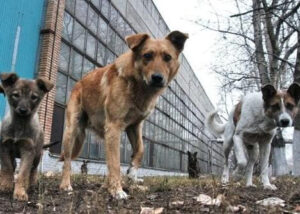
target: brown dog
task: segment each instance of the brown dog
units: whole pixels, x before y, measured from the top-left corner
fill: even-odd
[[[63,153],[61,158],[64,162],[60,188],[64,190],[72,190],[70,181],[71,165],[71,159],[74,159],[80,153],[85,136],[85,129],[90,128],[99,136],[105,139],[106,155],[109,174],[108,175],[108,190],[115,197],[120,199],[127,198],[127,194],[122,190],[120,170],[120,140],[121,132],[125,130],[127,134],[133,149],[133,154],[130,168],[128,170],[129,177],[136,179],[136,172],[141,162],[144,150],[142,138],[142,125],[145,118],[151,113],[155,106],[158,97],[164,90],[177,73],[179,68],[179,63],[178,58],[184,47],[188,35],[175,30],[163,39],[153,39],[147,34],[138,34],[126,37],[126,41],[130,49],[129,51],[119,57],[114,63],[101,68],[96,69],[84,77],[81,81],[77,82],[72,91],[66,112],[66,124],[63,139]]]
[[[3,119],[1,127],[0,146],[1,171],[0,190],[5,191],[13,189],[14,173],[16,165],[15,158],[21,158],[20,169],[16,181],[14,191],[14,199],[21,200],[28,200],[28,196],[26,192],[28,188],[29,184],[34,184],[37,179],[37,169],[42,153],[44,139],[43,138],[43,132],[40,126],[37,111],[40,103],[45,94],[53,88],[53,84],[47,80],[39,78],[35,80],[29,80],[21,79],[14,73],[1,73],[0,77],[3,86],[0,88],[0,92],[6,95],[9,105],[9,110]]]

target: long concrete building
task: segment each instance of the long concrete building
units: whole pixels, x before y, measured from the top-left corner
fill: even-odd
[[[96,67],[100,67],[110,63],[121,54],[128,50],[124,38],[128,35],[140,32],[146,32],[156,38],[164,37],[170,30],[152,0],[33,0],[29,3],[25,0],[18,1],[4,1],[5,12],[1,18],[0,53],[0,71],[16,71],[21,77],[32,78],[39,75],[49,79],[57,85],[44,100],[39,111],[41,123],[45,131],[45,143],[56,141],[61,141],[64,127],[64,114],[69,95],[75,83],[87,73]],[[143,136],[145,147],[142,171],[147,172],[164,174],[173,173],[185,174],[187,170],[187,151],[197,151],[202,173],[221,173],[223,158],[220,145],[216,144],[210,140],[215,138],[204,126],[205,115],[214,108],[212,104],[183,53],[180,58],[181,65],[179,74],[160,98],[154,111],[144,124]],[[78,161],[73,163],[77,172],[82,159],[90,159],[90,173],[105,173],[105,156],[103,140],[97,139],[92,132],[88,132],[83,150]],[[53,147],[45,153],[42,166],[43,170],[59,170],[62,165],[56,161],[61,149],[60,144]],[[129,163],[131,156],[131,147],[125,134],[123,133],[121,147],[121,162],[125,168]],[[4,97],[0,99],[0,113],[3,117],[5,106]]]

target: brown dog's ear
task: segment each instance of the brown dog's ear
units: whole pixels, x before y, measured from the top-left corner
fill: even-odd
[[[19,78],[17,74],[15,73],[1,73],[0,76],[0,78],[2,82],[3,88],[7,87],[8,86],[12,86],[16,83]]]
[[[287,91],[295,100],[296,104],[297,104],[300,98],[300,84],[295,82],[292,84],[291,84]]]
[[[166,36],[166,39],[171,41],[171,42],[180,53],[183,50],[185,42],[188,38],[189,37],[188,34],[180,32],[181,31],[174,31],[172,32]]]
[[[277,91],[273,85],[269,84],[265,85],[264,85],[261,90],[262,90],[263,98],[264,101],[267,101],[274,96],[277,92]]]
[[[139,47],[149,38],[151,37],[147,34],[134,34],[136,35],[131,35],[126,37],[125,39],[128,46],[132,51],[134,51],[138,50]]]
[[[54,86],[54,84],[48,80],[47,80],[43,78],[37,78],[36,81],[37,84],[40,89],[46,93],[50,91]]]

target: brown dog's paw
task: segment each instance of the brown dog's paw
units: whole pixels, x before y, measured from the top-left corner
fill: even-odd
[[[17,188],[19,189],[15,189],[13,196],[14,199],[20,201],[28,201],[28,196],[24,188]]]
[[[70,191],[68,192],[73,191],[73,189],[71,185],[69,184],[64,183],[62,182],[60,186],[60,190],[66,191]]]

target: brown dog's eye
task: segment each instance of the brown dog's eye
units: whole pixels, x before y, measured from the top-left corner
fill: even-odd
[[[163,59],[165,62],[169,62],[172,58],[171,55],[167,54],[165,54],[163,58]]]
[[[143,55],[144,56],[142,57],[148,61],[152,60],[153,56],[153,54],[151,53],[146,53]]]
[[[280,110],[280,105],[278,103],[276,104],[271,105],[271,108],[275,111]]]
[[[294,106],[295,107],[292,103],[288,103],[287,102],[286,107],[288,110],[293,110]]]

